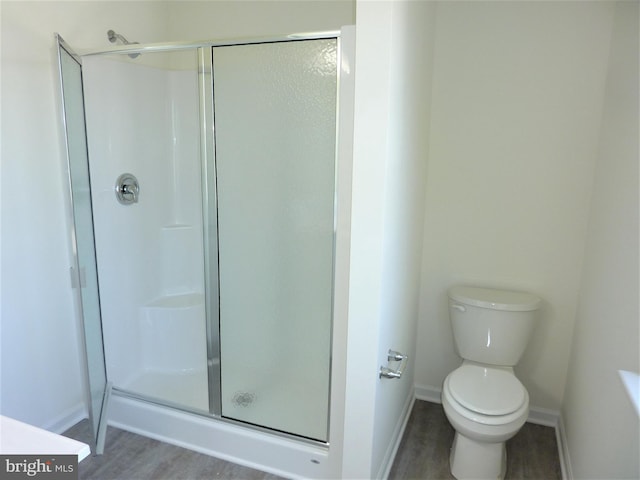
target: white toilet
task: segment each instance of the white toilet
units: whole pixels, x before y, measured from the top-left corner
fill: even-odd
[[[451,474],[458,479],[504,479],[506,467],[505,442],[516,434],[526,421],[529,410],[529,397],[525,388],[515,376],[513,369],[520,359],[527,345],[541,301],[538,297],[527,293],[463,286],[456,286],[449,290],[449,311],[457,351],[463,359],[462,365],[448,375],[444,381],[442,399],[445,414],[456,431],[450,455]]]

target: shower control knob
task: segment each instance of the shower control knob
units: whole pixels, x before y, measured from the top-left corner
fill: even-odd
[[[129,205],[138,202],[139,192],[139,186],[137,178],[133,175],[129,173],[124,173],[118,177],[115,186],[116,199],[123,205]]]

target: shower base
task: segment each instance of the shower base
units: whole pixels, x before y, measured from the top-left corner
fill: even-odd
[[[274,430],[297,435],[314,440],[325,441],[327,432],[327,413],[328,391],[321,388],[313,377],[297,374],[286,366],[282,366],[277,376],[265,381],[266,375],[259,375],[239,377],[227,376],[223,384],[222,393],[222,417],[269,428]],[[141,370],[123,383],[115,384],[116,390],[146,398],[159,403],[208,414],[209,406],[208,378],[206,370],[171,371],[153,370]]]
[[[329,446],[290,438],[273,434],[232,422],[186,412],[129,397],[116,391],[112,394],[108,410],[109,425],[158,440],[287,478],[324,479],[336,477],[337,459],[332,459]]]
[[[328,390],[322,388],[314,378],[304,374],[297,374],[283,364],[277,376],[258,375],[239,377],[227,376],[223,379],[222,390],[222,413],[224,417],[259,425],[320,441],[325,441],[327,433],[327,416]]]

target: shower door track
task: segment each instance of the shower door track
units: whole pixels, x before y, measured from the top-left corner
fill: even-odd
[[[122,54],[145,53],[196,49],[201,48],[207,48],[223,46],[248,45],[267,43],[275,43],[306,40],[312,40],[334,38],[339,39],[341,32],[338,30],[334,31],[314,32],[307,32],[284,35],[269,36],[261,37],[245,37],[221,40],[186,41],[120,45],[105,49],[96,50],[92,49],[78,52],[81,57],[115,54]]]

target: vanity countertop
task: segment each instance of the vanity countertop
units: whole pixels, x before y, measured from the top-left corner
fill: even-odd
[[[78,463],[90,454],[90,449],[89,445],[16,420],[11,418],[0,415],[0,454],[8,455],[13,454],[35,455],[54,454],[74,454],[78,455]]]

